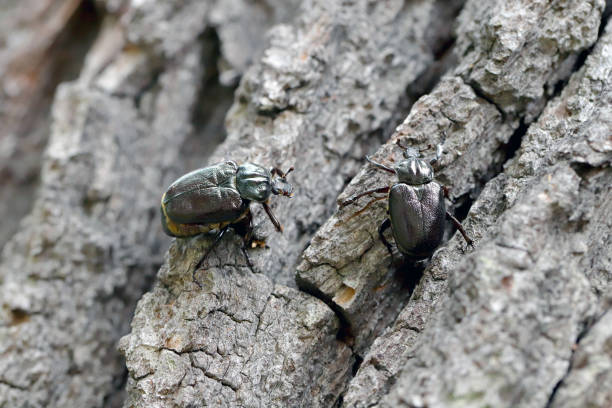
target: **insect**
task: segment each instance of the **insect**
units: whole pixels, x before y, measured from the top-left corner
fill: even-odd
[[[161,222],[165,233],[174,237],[190,237],[211,231],[217,230],[214,241],[195,268],[194,275],[195,282],[195,272],[230,227],[243,231],[243,244],[242,248],[248,263],[251,265],[245,249],[246,244],[251,243],[252,233],[252,215],[250,211],[250,201],[260,202],[277,231],[282,232],[283,228],[269,207],[269,199],[273,194],[291,197],[293,188],[286,180],[287,175],[293,171],[293,167],[284,172],[275,167],[268,169],[256,164],[250,163],[239,165],[232,161],[225,161],[185,174],[171,184],[163,195],[161,201]]]
[[[391,227],[396,246],[401,253],[414,260],[422,260],[430,257],[442,241],[445,223],[445,216],[450,218],[469,246],[473,246],[473,242],[468,236],[460,223],[446,208],[444,198],[448,196],[448,189],[434,181],[434,171],[431,164],[420,158],[418,152],[414,149],[402,146],[398,140],[397,145],[404,150],[404,158],[393,169],[382,164],[374,161],[367,155],[366,160],[377,168],[395,174],[399,181],[390,187],[383,187],[363,192],[342,203],[341,208],[356,201],[361,197],[378,193],[387,193],[388,203],[388,216],[379,227],[378,232],[380,239],[387,248],[393,260],[392,246],[385,237],[384,232]],[[434,164],[442,154],[441,146],[438,146],[436,157],[430,161]]]

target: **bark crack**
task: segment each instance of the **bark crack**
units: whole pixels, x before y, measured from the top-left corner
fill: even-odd
[[[582,322],[583,328],[578,334],[571,348],[571,354],[568,360],[568,366],[566,371],[558,382],[553,387],[546,404],[545,408],[551,408],[557,393],[561,386],[562,386],[574,367],[575,354],[583,338],[588,335],[593,326],[599,322],[611,309],[608,309],[595,318],[589,319]]]
[[[10,388],[22,391],[26,391],[29,389],[28,387],[19,385],[9,381],[5,379],[0,379],[0,384],[3,385],[4,385]]]

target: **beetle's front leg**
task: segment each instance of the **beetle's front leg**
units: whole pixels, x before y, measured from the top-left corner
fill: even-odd
[[[443,191],[444,197],[452,202],[451,198],[450,197],[450,188],[447,186],[443,185],[441,186]]]
[[[473,242],[473,240],[468,236],[461,223],[460,223],[447,209],[446,214],[451,220],[455,226],[459,231],[462,235],[467,244],[473,248],[474,247]]]
[[[396,172],[395,170],[384,165],[380,163],[373,161],[369,156],[365,156],[366,160],[367,161],[371,164],[380,169],[386,171],[390,173],[396,174]]]
[[[263,202],[262,205],[267,214],[277,231],[281,233],[283,232],[283,228],[279,221],[277,219],[272,212],[267,202]]]
[[[234,230],[236,234],[242,237],[243,245],[247,248],[254,248],[258,246],[265,247],[265,243],[266,242],[254,239],[253,217],[249,208],[242,218],[237,222],[231,225]]]
[[[243,244],[250,246],[253,236],[253,227],[252,222],[253,218],[250,209],[249,209],[242,220],[238,223],[234,225],[234,228],[237,233],[242,236],[243,240]]]
[[[431,159],[430,160],[430,164],[432,165],[438,162],[442,156],[443,152],[443,148],[442,144],[438,144],[436,147],[436,151],[435,156]]]

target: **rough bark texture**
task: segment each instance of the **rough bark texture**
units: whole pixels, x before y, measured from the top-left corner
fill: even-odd
[[[474,0],[371,1],[195,0],[180,1],[64,0],[7,3],[0,6],[0,209],[9,221],[0,227],[0,245],[13,234],[22,215],[31,211],[4,247],[0,261],[0,407],[197,407],[201,406],[436,407],[605,407],[612,404],[611,314],[612,228],[612,29],[605,27],[604,1]],[[240,250],[241,237],[229,232],[195,273],[199,286],[191,280],[194,269],[212,242],[211,236],[172,240],[169,250],[159,227],[158,199],[169,182],[183,172],[224,158],[286,168],[293,165],[294,198],[273,197],[271,206],[285,229],[278,235],[259,206],[253,205],[256,237],[267,239],[268,248],[250,249],[251,268]],[[434,166],[438,180],[451,189],[450,205],[476,243],[471,250],[449,224],[444,243],[428,262],[414,264],[395,252],[393,264],[376,231],[385,216],[385,195],[366,196],[349,205],[341,204],[362,191],[394,183],[393,177],[362,162],[365,153],[388,165],[403,158],[398,139],[430,156],[440,143],[445,153]]]
[[[545,54],[528,49],[544,41],[554,27],[540,27],[535,19],[521,19],[513,14],[524,14],[525,6],[490,3],[487,14],[487,21],[471,25],[480,19],[481,2],[468,2],[459,17],[457,48],[459,63],[454,75],[443,79],[432,93],[420,99],[413,107],[409,116],[396,133],[372,158],[381,162],[391,163],[402,159],[402,149],[395,145],[397,140],[420,149],[424,155],[433,155],[436,145],[441,144],[446,153],[436,166],[437,178],[451,189],[452,196],[473,199],[498,169],[511,148],[508,143],[520,120],[527,121],[526,112],[516,106],[537,105],[542,97],[547,78],[562,77],[558,53]],[[298,268],[298,285],[332,302],[352,327],[359,349],[369,346],[374,334],[396,316],[388,310],[397,310],[409,293],[404,282],[388,273],[389,260],[384,247],[378,238],[377,228],[385,217],[386,202],[382,201],[363,210],[374,197],[364,197],[355,204],[345,207],[341,204],[357,193],[393,183],[394,179],[384,172],[366,166],[339,197],[340,209],[319,231],[304,254],[304,261]],[[591,42],[576,42],[572,57],[596,40],[597,28],[591,21],[600,17],[604,6],[600,3],[595,7],[581,8],[577,11],[565,6],[565,14],[552,7],[548,10],[569,18],[576,13],[575,21],[584,21],[583,28]],[[525,64],[550,68],[538,71],[539,88],[516,87],[508,90],[513,85],[523,84],[514,77],[524,74]],[[476,74],[478,66],[474,61],[508,61],[501,67],[490,68],[499,75]],[[518,35],[510,50],[501,40]],[[530,52],[539,59],[532,61],[521,56]],[[514,99],[500,99],[499,94],[514,94]],[[546,4],[540,4],[539,14],[546,16]],[[491,30],[481,30],[482,26],[495,28]],[[479,82],[480,77],[486,78],[486,83]],[[497,47],[482,46],[483,42]],[[517,28],[516,21],[521,20],[521,26]],[[502,103],[493,102],[497,97]],[[556,31],[557,38],[564,39]],[[450,267],[449,259],[444,262]]]
[[[429,2],[402,8],[402,2],[391,2],[383,7],[371,4],[368,16],[366,1],[340,7],[322,1],[305,4],[294,26],[279,26],[271,34],[271,45],[260,62],[247,72],[237,92],[237,100],[227,118],[228,138],[213,156],[213,160],[225,158],[286,167],[296,165],[295,197],[289,201],[274,200],[273,209],[286,228],[282,236],[274,233],[263,212],[255,209],[257,235],[268,237],[270,249],[251,251],[255,275],[244,274],[245,264],[237,245],[231,245],[229,253],[239,253],[236,261],[225,261],[228,250],[217,249],[196,274],[198,281],[208,282],[202,292],[191,280],[191,271],[200,258],[203,238],[175,244],[163,269],[180,271],[156,287],[149,306],[138,308],[130,336],[121,340],[130,373],[128,406],[181,406],[205,403],[244,406],[330,406],[336,401],[351,374],[353,358],[350,346],[337,339],[340,322],[331,310],[316,298],[285,286],[272,287],[272,281],[292,284],[295,262],[312,233],[327,216],[344,181],[359,165],[360,158],[369,146],[381,143],[378,135],[390,126],[407,87],[434,63],[434,46],[446,30],[431,30],[453,16],[446,3]],[[192,365],[182,365],[182,376],[170,385],[166,384],[167,344],[180,337],[176,359]],[[261,327],[257,316],[270,307],[278,308],[276,324]],[[240,326],[235,330],[210,330],[210,327],[226,327],[230,316],[243,316],[246,310],[254,315],[236,319]],[[266,338],[293,338],[293,342],[281,342],[275,348],[258,347]],[[291,301],[267,305],[262,299],[276,300],[276,292],[283,293]],[[231,297],[224,293],[222,279],[235,282]],[[190,323],[184,320],[186,308],[193,309],[199,318]],[[319,322],[305,328],[298,315]],[[170,307],[171,314],[151,315],[156,309]],[[176,247],[183,246],[199,248],[187,255]],[[212,273],[217,255],[220,272]],[[194,360],[204,358],[203,349],[212,355],[212,359]],[[175,315],[184,316],[177,320],[168,320]],[[200,301],[180,301],[184,297]]]
[[[79,73],[84,57],[99,27],[100,19],[94,8],[88,3],[81,4],[80,0],[43,1],[38,0],[4,1],[0,6],[0,210],[4,220],[0,224],[0,249],[16,231],[20,220],[31,210],[34,193],[38,180],[42,151],[45,146],[49,129],[49,109],[54,91],[58,83],[75,78]]]
[[[118,8],[108,2],[103,28],[87,54],[78,81],[60,87],[53,105],[51,137],[42,162],[41,184],[31,213],[21,225],[19,232],[5,245],[0,266],[0,406],[17,407],[80,406],[116,406],[121,404],[125,368],[115,346],[120,337],[127,332],[135,303],[149,284],[154,272],[162,262],[163,243],[158,212],[160,187],[185,170],[179,158],[180,147],[192,131],[191,116],[206,67],[217,64],[206,30],[212,27],[212,15],[216,12],[215,24],[224,25],[223,5],[197,1],[167,7],[146,3]],[[264,40],[242,30],[234,17],[230,18],[232,27],[225,28],[224,33],[238,43],[246,36],[263,48]],[[253,58],[260,51],[235,44],[228,46],[243,57]],[[268,25],[274,22],[273,16],[260,22]],[[239,73],[244,67],[227,64]],[[208,135],[204,132],[199,138],[204,144]]]
[[[612,340],[612,326],[611,313],[608,306],[607,310],[587,331],[583,331],[578,339],[579,343],[576,347],[571,359],[567,374],[563,379],[550,402],[551,407],[604,407],[612,405],[612,365],[610,347]]]
[[[475,252],[449,266],[448,251],[439,251],[421,283],[391,329],[375,342],[351,386],[347,401],[362,395],[373,385],[388,395],[375,406],[545,406],[568,368],[573,346],[580,334],[602,310],[598,298],[609,290],[610,271],[609,230],[610,164],[611,152],[609,115],[610,70],[609,61],[609,36],[602,37],[581,71],[575,75],[559,97],[550,102],[537,122],[530,127],[515,158],[505,166],[504,173],[489,182],[466,218],[468,228],[481,243]],[[460,244],[455,236],[453,248]]]
[[[262,274],[255,274],[246,266],[241,253],[234,250],[239,238],[219,247],[226,254],[209,260],[209,267],[198,276],[202,289],[190,282],[195,262],[206,246],[173,244],[159,275],[159,284],[139,302],[133,322],[132,334],[122,339],[121,348],[126,353],[130,377],[128,383],[129,396],[125,406],[159,407],[164,406],[271,406],[300,406],[308,403],[319,406],[330,406],[340,391],[350,367],[346,364],[351,355],[350,348],[335,339],[339,324],[332,311],[320,301],[296,290],[274,284]]]

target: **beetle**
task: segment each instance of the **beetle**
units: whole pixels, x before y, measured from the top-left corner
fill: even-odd
[[[393,251],[391,245],[384,236],[384,232],[390,227],[399,252],[411,259],[417,261],[429,258],[441,243],[443,238],[445,222],[445,216],[449,218],[460,232],[469,246],[473,246],[473,242],[468,236],[460,223],[446,208],[444,198],[448,196],[448,189],[434,181],[434,171],[431,164],[419,157],[419,153],[415,149],[402,146],[399,140],[395,143],[404,150],[404,158],[393,168],[374,161],[367,155],[366,159],[369,163],[379,169],[397,175],[398,181],[392,185],[363,192],[344,202],[339,206],[343,207],[356,201],[361,197],[378,193],[386,193],[388,202],[387,212],[388,216],[378,228],[379,237],[393,258]],[[434,164],[442,154],[441,146],[438,146],[436,157],[430,161]]]
[[[245,249],[245,244],[250,243],[252,235],[252,218],[250,207],[252,201],[260,203],[277,231],[282,233],[283,229],[268,205],[271,195],[292,196],[293,190],[292,185],[286,181],[287,175],[293,171],[293,166],[285,172],[275,167],[268,169],[257,164],[249,163],[239,165],[232,161],[225,161],[187,173],[179,178],[170,185],[161,198],[161,221],[164,232],[170,236],[182,238],[194,236],[211,231],[217,230],[214,241],[195,268],[194,274],[204,260],[230,227],[244,228],[242,249],[250,266],[250,261]]]

